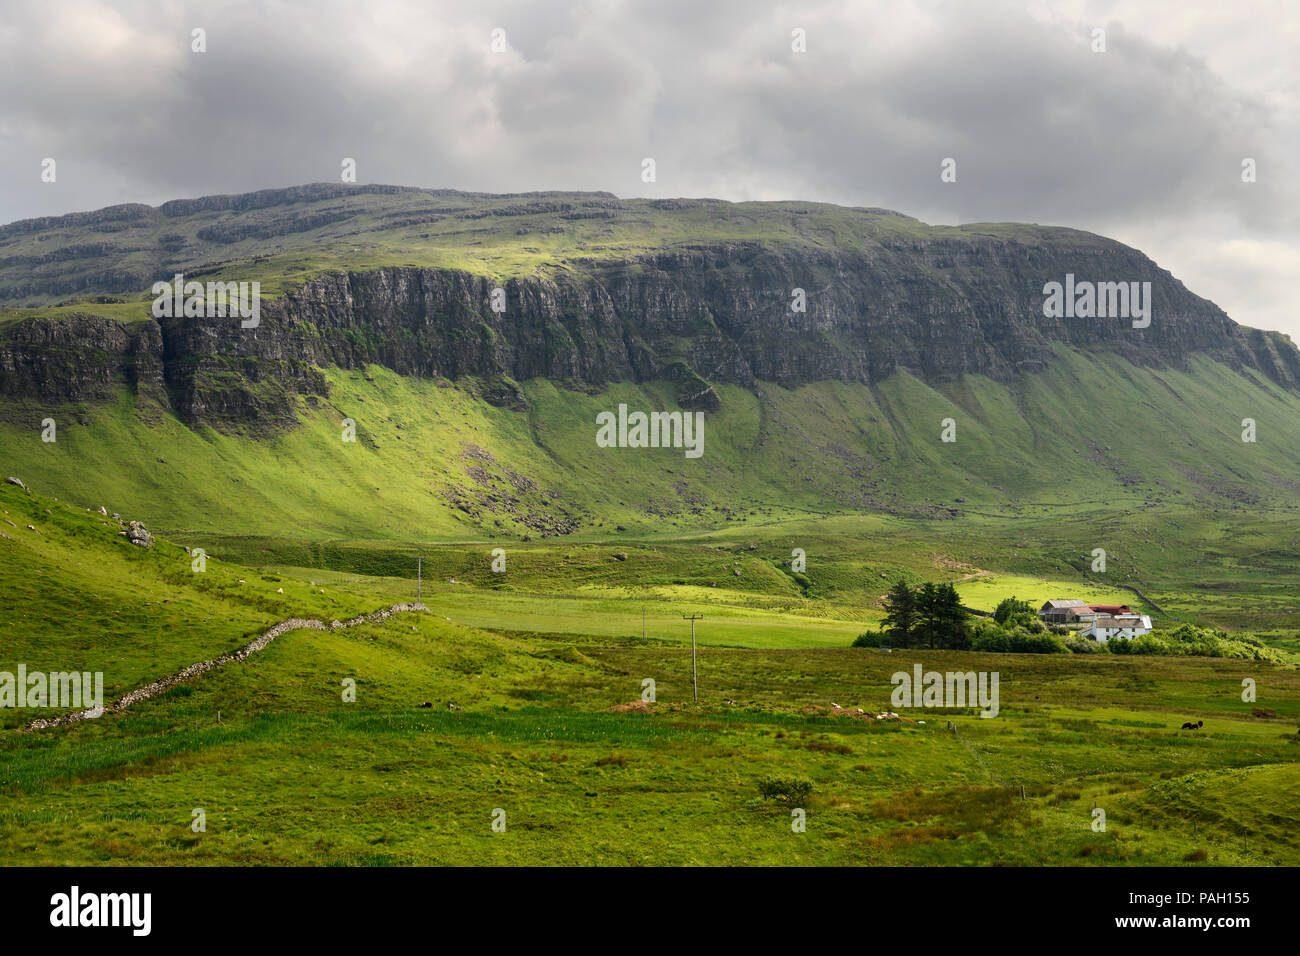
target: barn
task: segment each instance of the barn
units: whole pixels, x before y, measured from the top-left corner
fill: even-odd
[[[1089,607],[1084,601],[1076,599],[1058,599],[1048,601],[1040,608],[1038,615],[1044,622],[1062,624],[1071,623],[1071,611],[1086,611]]]

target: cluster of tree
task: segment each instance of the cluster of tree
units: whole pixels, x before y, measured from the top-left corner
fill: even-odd
[[[1018,600],[1014,595],[1004,599],[998,604],[993,613],[993,620],[1002,627],[1042,625],[1041,621],[1029,602]]]
[[[1040,619],[1030,602],[1017,599],[1014,595],[1002,600],[994,610],[992,618],[980,621],[976,626],[971,649],[988,652],[1017,653],[1066,653],[1074,649],[1061,636],[1065,629],[1052,629]]]
[[[950,584],[925,583],[915,591],[901,580],[891,588],[885,599],[885,615],[881,631],[874,635],[874,646],[886,645],[900,648],[965,649],[970,647],[971,637],[969,614],[962,605],[956,589]],[[870,639],[867,634],[858,640]]]
[[[1201,656],[1284,662],[1284,657],[1253,636],[1184,624],[1170,631],[1153,632],[1130,640],[1119,638],[1104,643],[1080,636],[1067,628],[1043,624],[1029,602],[1010,597],[999,603],[991,618],[981,618],[972,626],[969,613],[962,607],[955,588],[949,584],[926,584],[915,590],[900,582],[892,587],[885,599],[886,614],[881,630],[865,632],[854,641],[854,646],[974,650],[1004,653],[1106,653],[1169,656]]]

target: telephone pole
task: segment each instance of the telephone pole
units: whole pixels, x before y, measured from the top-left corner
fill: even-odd
[[[698,686],[696,662],[696,652],[695,621],[701,619],[704,615],[684,615],[683,618],[691,621],[692,644],[692,666],[693,688],[693,696],[694,700],[698,701]]]
[[[417,557],[417,604],[422,604],[422,557]]]

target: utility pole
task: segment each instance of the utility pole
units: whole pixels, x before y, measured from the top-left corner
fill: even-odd
[[[643,622],[642,636],[644,641],[646,637],[646,613],[644,605],[643,608],[642,614]]]
[[[695,620],[702,619],[703,615],[684,615],[683,618],[691,621],[692,633],[692,664],[693,692],[694,700],[698,701],[698,685],[696,663],[696,653]]]
[[[422,556],[417,556],[417,604],[422,604]]]

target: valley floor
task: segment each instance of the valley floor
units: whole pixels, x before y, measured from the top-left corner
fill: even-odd
[[[895,575],[929,573],[959,581],[966,603],[986,610],[1008,593],[1035,598],[1067,586],[1100,598],[1115,590],[1088,580],[990,571],[919,541],[849,560],[828,531],[810,551],[826,561],[800,580],[780,563],[789,542],[745,528],[732,537],[674,541],[538,543],[511,549],[505,576],[490,571],[490,544],[422,548],[426,610],[339,630],[292,630],[249,659],[230,663],[121,712],[47,731],[19,732],[32,710],[0,710],[0,864],[287,864],[1300,865],[1300,673],[1292,666],[1238,660],[871,650],[846,645],[880,614],[873,597]],[[162,538],[148,551],[126,543],[113,519],[9,488],[0,489],[5,539],[0,541],[0,671],[75,668],[104,672],[107,699],[232,649],[284,618],[348,619],[414,597],[405,546],[338,542],[322,547],[326,566],[302,567],[300,542],[217,543],[203,573],[193,571],[194,554]],[[891,675],[922,669],[1000,673],[999,715],[983,720],[972,707],[899,709],[891,701]],[[698,613],[699,701],[692,700],[688,613]],[[789,783],[808,782],[807,797],[763,796]],[[1242,679],[1256,682],[1258,701],[1242,701]],[[1283,606],[1261,591],[1258,608]],[[652,680],[655,703],[638,704]]]
[[[118,715],[54,732],[4,737],[0,860],[9,865],[78,863],[199,864],[1129,864],[1294,865],[1300,861],[1300,823],[1292,796],[1300,784],[1300,678],[1271,666],[1253,671],[1279,716],[1260,719],[1238,700],[1242,666],[1233,662],[882,652],[855,649],[789,650],[708,649],[700,656],[701,701],[690,700],[689,653],[680,647],[495,635],[424,614],[341,632],[292,631],[256,657]],[[831,715],[830,702],[875,713],[889,708],[889,674],[924,668],[1001,671],[1002,707],[997,719],[982,720],[972,711],[906,711],[907,722]],[[810,781],[806,832],[792,831],[792,802],[759,797],[761,780],[796,776]],[[657,682],[650,713],[609,711],[610,705],[638,700],[645,677]],[[349,674],[357,680],[357,703],[342,703],[340,685]],[[1187,715],[1206,721],[1198,733],[1177,730]],[[206,832],[191,830],[196,809],[204,812]],[[1094,830],[1095,807],[1105,811],[1105,832]]]

